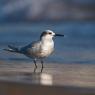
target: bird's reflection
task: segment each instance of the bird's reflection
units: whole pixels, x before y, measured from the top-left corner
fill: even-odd
[[[53,83],[53,79],[52,75],[46,73],[38,72],[34,72],[32,73],[28,74],[30,73],[24,75],[24,77],[25,75],[24,80],[30,82],[31,83],[32,81],[33,84],[37,84],[48,85],[52,85]]]
[[[7,74],[7,71],[4,75],[0,76],[2,77],[2,79],[13,81],[16,82],[14,81],[19,82],[20,82],[23,83],[21,82],[25,83],[34,84],[47,85],[52,85],[53,83],[53,76],[50,74],[49,74],[48,70],[46,74],[45,72],[47,71],[43,71],[43,68],[39,68],[41,69],[39,70],[40,69],[35,67],[33,72],[28,71],[30,72],[26,71],[27,72],[8,72]]]
[[[41,84],[46,85],[52,85],[53,84],[53,80],[52,75],[48,74],[42,73],[40,77],[41,77],[40,82]]]

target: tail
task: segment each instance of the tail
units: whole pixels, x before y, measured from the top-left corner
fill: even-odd
[[[20,50],[17,48],[13,46],[9,45],[7,46],[10,48],[6,49],[2,49],[6,51],[13,52],[20,53]]]

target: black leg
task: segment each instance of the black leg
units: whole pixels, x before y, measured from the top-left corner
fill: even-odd
[[[42,67],[41,66],[41,71],[42,73],[44,66],[43,68],[43,63],[44,63],[42,59],[41,61]]]
[[[36,63],[36,59],[33,60],[35,65],[34,72],[36,71],[37,67]]]

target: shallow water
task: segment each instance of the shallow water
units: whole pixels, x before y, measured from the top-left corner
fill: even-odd
[[[95,22],[66,22],[62,21],[64,22],[40,22],[28,24],[23,24],[25,23],[19,24],[6,24],[0,25],[0,60],[8,61],[24,61],[29,62],[32,60],[22,55],[5,52],[1,49],[6,48],[7,48],[7,45],[10,44],[20,47],[26,45],[31,42],[39,39],[40,34],[43,30],[50,29],[56,32],[56,33],[60,33],[65,35],[65,37],[64,38],[60,37],[55,38],[55,52],[47,59],[45,60],[49,63],[83,63],[91,64],[95,63],[95,28]]]

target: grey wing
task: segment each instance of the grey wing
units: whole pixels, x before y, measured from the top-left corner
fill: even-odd
[[[39,51],[40,47],[40,42],[33,42],[28,45],[24,47],[22,47],[20,51],[24,54],[27,54],[32,55]]]

